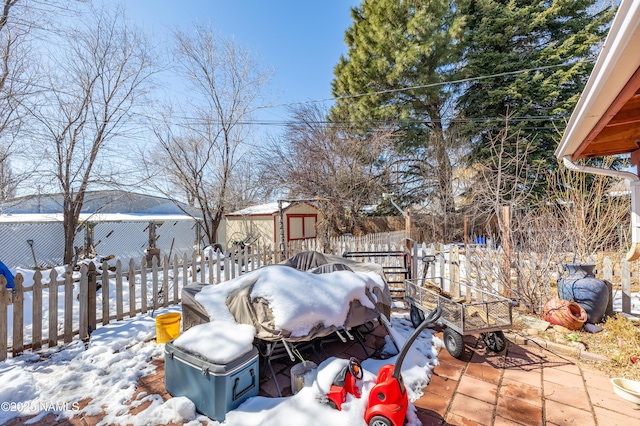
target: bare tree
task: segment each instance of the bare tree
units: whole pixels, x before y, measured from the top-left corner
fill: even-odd
[[[182,117],[165,119],[163,123],[153,125],[158,145],[148,158],[147,165],[156,176],[160,172],[167,177],[169,186],[163,192],[172,199],[180,198],[171,195],[172,190],[184,195],[190,205],[198,209],[203,219],[204,231],[210,243],[216,242],[218,227],[229,205],[230,197],[236,195],[234,189],[235,175],[246,169],[243,163],[248,160],[249,127],[245,124],[251,118],[257,100],[269,77],[269,72],[260,66],[251,52],[238,46],[231,40],[216,36],[210,28],[196,25],[193,35],[178,31],[174,34],[176,43],[175,58],[179,75],[191,89],[189,110]]]
[[[21,106],[33,91],[32,82],[29,46],[30,36],[32,36],[34,19],[29,16],[28,6],[23,6],[24,0],[18,5],[18,0],[4,0],[0,16],[0,202],[5,201],[15,196],[17,186],[29,176],[27,172],[16,172],[11,166],[11,157],[19,151],[16,143],[19,131],[23,122],[24,114]]]
[[[290,197],[317,198],[322,205],[323,220],[319,225],[319,234],[359,233],[359,216],[364,205],[378,202],[384,189],[388,186],[389,172],[386,161],[392,150],[391,130],[382,127],[371,131],[366,137],[358,137],[347,124],[327,122],[327,112],[318,106],[309,104],[292,109],[292,117],[282,138],[272,141],[268,154],[262,161],[266,181],[271,181],[274,185],[287,189]]]
[[[629,230],[630,206],[630,190],[623,185],[624,181],[619,179],[598,175],[593,175],[572,171],[564,167],[560,167],[555,173],[550,176],[548,188],[548,199],[555,207],[555,213],[562,225],[563,231],[561,237],[564,242],[565,250],[573,254],[572,261],[585,262],[598,252],[607,249],[614,251],[620,250],[620,229]],[[602,167],[610,169],[614,160],[609,158],[604,160]]]
[[[470,189],[472,211],[476,216],[485,218],[487,225],[495,220],[501,233],[504,232],[504,219],[502,215],[502,207],[509,206],[512,211],[532,202],[534,188],[532,184],[538,177],[540,170],[530,168],[528,158],[532,152],[532,141],[521,138],[519,133],[511,134],[509,126],[509,120],[507,116],[504,129],[490,139],[490,159],[486,165],[475,165],[475,177]],[[515,146],[516,149],[506,149]]]
[[[87,188],[92,185],[110,185],[122,180],[122,176],[114,175],[119,162],[109,162],[108,149],[115,139],[125,137],[130,118],[147,91],[154,68],[148,41],[128,25],[120,8],[112,12],[92,9],[80,24],[76,23],[60,41],[61,45],[53,52],[47,77],[47,89],[30,108],[30,112],[40,124],[40,134],[36,135],[38,147],[43,151],[44,156],[52,161],[53,167],[40,169],[41,177],[57,186],[63,195],[63,205],[65,241],[64,262],[68,264],[72,261],[74,253],[73,243]]]
[[[503,294],[520,300],[532,307],[536,306],[541,298],[540,285],[547,278],[545,274],[532,276],[527,265],[533,258],[536,263],[556,255],[558,248],[552,244],[541,246],[537,244],[546,240],[551,236],[547,232],[557,227],[550,226],[549,217],[544,216],[545,224],[539,216],[540,210],[533,212],[534,202],[533,183],[538,178],[539,170],[530,168],[528,158],[532,151],[532,141],[522,139],[518,133],[511,134],[507,116],[504,129],[490,139],[491,156],[487,164],[476,166],[470,199],[471,211],[476,217],[485,219],[487,233],[493,236],[500,244],[500,255],[496,257],[493,252],[478,252],[474,257],[474,262],[484,276],[493,277],[492,281],[501,283]],[[519,279],[514,281],[512,272],[514,268]],[[514,151],[505,148],[515,146]],[[523,258],[522,253],[528,253]]]

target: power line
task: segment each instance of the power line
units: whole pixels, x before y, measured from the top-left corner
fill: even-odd
[[[584,59],[574,62],[566,62],[561,64],[542,66],[538,67],[500,73],[489,75],[475,77],[471,77],[457,80],[447,81],[394,89],[389,89],[371,92],[361,93],[321,99],[275,104],[264,105],[256,107],[256,109],[263,109],[315,103],[357,98],[367,96],[401,92],[447,85],[459,84],[468,82],[513,75],[530,72],[575,65],[585,61]]]
[[[446,85],[450,85],[459,84],[482,80],[543,70],[575,65],[587,61],[584,59],[574,62],[565,62],[560,64],[543,66],[499,73],[495,74],[473,77],[449,81],[392,89],[387,89],[378,91],[339,96],[339,97],[324,98],[315,100],[297,101],[285,103],[259,105],[255,107],[255,110],[275,108],[297,105],[326,102],[347,99],[352,99],[369,96],[392,93],[397,93],[434,87]],[[30,86],[45,90],[49,90],[52,88],[30,82]],[[57,89],[58,92],[69,96],[77,96],[74,94]],[[19,80],[9,77],[9,80],[13,80],[19,83]]]

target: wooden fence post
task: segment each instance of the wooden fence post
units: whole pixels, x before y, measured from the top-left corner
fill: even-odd
[[[613,279],[613,263],[611,259],[608,256],[603,259],[603,279],[608,281],[612,281]]]

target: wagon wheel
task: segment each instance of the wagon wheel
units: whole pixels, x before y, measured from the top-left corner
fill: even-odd
[[[410,309],[410,319],[412,324],[414,328],[418,328],[425,318],[423,312],[413,304],[411,304]]]
[[[494,352],[498,353],[504,350],[506,346],[506,340],[503,331],[495,331],[493,332],[481,333],[482,338],[485,344],[488,348]]]
[[[464,352],[464,344],[463,339],[461,334],[452,329],[447,327],[443,333],[443,338],[445,346],[450,355],[460,360]]]

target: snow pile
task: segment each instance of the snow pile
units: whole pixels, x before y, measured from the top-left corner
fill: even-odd
[[[249,352],[253,349],[253,340],[255,336],[255,328],[249,325],[218,321],[213,321],[208,323],[202,324],[192,327],[174,341],[175,347],[179,348],[189,353],[197,355],[215,364],[226,364],[236,359]]]
[[[106,413],[107,423],[123,423],[118,419],[129,410],[122,406],[133,398],[140,377],[153,373],[156,367],[151,364],[152,359],[161,357],[163,345],[143,341],[155,335],[155,324],[152,318],[141,317],[101,327],[93,334],[88,349],[82,342],[76,341],[58,351],[51,350],[49,359],[42,359],[32,354],[26,354],[0,363],[0,387],[2,393],[0,400],[14,402],[0,411],[0,423],[18,415],[38,414],[38,418],[52,411],[62,416],[71,417],[81,411],[89,415]],[[88,405],[81,407],[80,401],[88,401]]]
[[[306,336],[316,325],[341,327],[346,322],[350,301],[357,300],[365,307],[374,308],[373,304],[366,295],[366,289],[379,288],[383,291],[385,284],[381,277],[374,273],[339,271],[326,274],[312,274],[285,266],[273,265],[256,270],[219,285],[206,287],[194,297],[203,305],[212,320],[235,321],[226,304],[227,296],[232,292],[245,286],[254,283],[250,299],[263,298],[268,302],[274,316],[275,326],[280,329],[290,331],[292,337]]]

